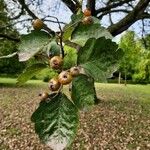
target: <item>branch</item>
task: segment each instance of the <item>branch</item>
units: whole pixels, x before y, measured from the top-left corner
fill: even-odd
[[[95,0],[87,0],[87,5],[85,6],[91,10],[91,12],[92,16],[96,16],[96,12],[95,7],[96,3]]]
[[[150,18],[150,14],[146,12],[144,13],[140,16],[137,18],[141,19],[145,19],[148,18],[146,19]]]
[[[125,17],[117,23],[109,27],[108,28],[108,29],[113,36],[115,36],[128,29],[132,24],[138,20],[139,20],[140,17],[138,16],[141,16],[143,14],[149,3],[149,0],[140,0],[133,10]]]
[[[78,9],[81,8],[81,4],[76,0],[60,0],[73,12],[71,13],[75,13],[73,14],[77,13]]]
[[[29,9],[27,5],[26,5],[24,0],[18,0],[18,1],[21,5],[23,9],[25,9],[30,16],[34,19],[35,19],[39,18]]]
[[[112,13],[121,12],[128,13],[132,12],[125,9],[117,9],[115,10],[111,10],[103,12],[100,16],[97,17],[100,19],[102,19],[102,17],[108,14]]]
[[[118,3],[109,4],[105,7],[101,8],[97,10],[96,9],[96,14],[99,14],[97,13],[108,11],[112,9],[113,8],[115,8],[119,6],[123,6],[122,5],[131,1],[134,1],[132,0],[121,0],[123,1],[119,1]]]
[[[24,0],[18,0],[18,1],[21,5],[23,9],[25,9],[30,16],[34,19],[35,19],[39,18],[31,11],[27,5],[26,5]],[[44,24],[43,29],[44,29],[50,33],[50,34],[55,35],[55,32],[49,28],[48,28],[46,24]]]
[[[1,34],[0,32],[0,37],[5,38],[12,41],[19,42],[20,40],[21,39],[15,38],[13,37],[5,34]]]
[[[18,19],[22,14],[23,16],[24,10],[22,6],[20,13],[16,16],[9,19],[12,20]]]

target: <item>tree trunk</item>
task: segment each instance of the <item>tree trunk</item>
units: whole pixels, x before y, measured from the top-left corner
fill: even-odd
[[[127,84],[127,70],[125,68],[125,78],[124,83],[126,87]]]
[[[119,85],[121,82],[121,72],[119,70],[118,82]]]

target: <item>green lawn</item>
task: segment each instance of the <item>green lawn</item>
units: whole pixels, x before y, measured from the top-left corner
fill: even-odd
[[[108,149],[113,150],[115,149],[120,150],[127,149],[135,150],[137,149],[146,150],[150,149],[150,85],[127,85],[127,86],[115,84],[107,84],[95,83],[96,87],[97,95],[100,100],[100,103],[92,108],[90,112],[81,112],[80,119],[80,125],[76,139],[72,146],[71,150],[85,150],[88,148],[90,150],[96,149],[94,150]],[[38,138],[35,134],[33,129],[33,125],[30,120],[31,115],[38,105],[39,102],[38,97],[39,92],[44,91],[48,91],[47,84],[41,81],[33,80],[28,82],[22,86],[15,86],[16,80],[14,79],[4,78],[0,78],[0,132],[0,150],[10,150],[15,149],[23,150],[27,149],[42,150],[50,150],[48,148],[39,142]]]

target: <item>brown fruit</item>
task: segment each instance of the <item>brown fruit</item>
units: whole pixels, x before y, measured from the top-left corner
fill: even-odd
[[[78,67],[73,67],[71,68],[70,69],[70,74],[74,77],[78,75],[79,75],[80,71],[79,71]]]
[[[82,22],[84,25],[88,25],[93,23],[93,19],[90,15],[89,17],[84,17],[82,21]]]
[[[39,98],[41,101],[46,100],[49,96],[50,95],[46,92],[42,92],[44,93],[39,94]]]
[[[54,69],[60,69],[62,67],[63,63],[63,59],[59,56],[55,56],[51,58],[50,61],[50,66]]]
[[[86,8],[83,12],[84,15],[87,16],[91,16],[91,10]]]
[[[49,82],[49,89],[52,91],[57,91],[59,89],[61,84],[59,82],[57,78],[52,78]]]
[[[34,29],[37,30],[41,30],[43,28],[44,24],[42,20],[39,19],[35,19],[37,20],[34,20],[32,24]]]
[[[58,81],[62,84],[65,85],[69,84],[72,80],[72,76],[71,76],[70,72],[66,71],[62,71],[59,75],[58,77]]]

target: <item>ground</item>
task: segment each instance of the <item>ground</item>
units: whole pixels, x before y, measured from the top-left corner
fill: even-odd
[[[113,84],[100,84],[96,83],[96,89],[99,100],[100,98],[100,103],[92,108],[87,112],[81,112],[80,121],[81,121],[77,136],[75,140],[70,149],[75,150],[142,150],[150,150],[150,85],[126,85],[128,86]],[[34,125],[30,122],[30,117],[33,112],[37,107],[39,102],[38,97],[38,93],[47,90],[47,84],[40,81],[31,81],[27,84],[21,87],[16,87],[14,83],[16,80],[10,79],[0,78],[0,150],[50,150],[40,142],[37,135],[34,132]]]

